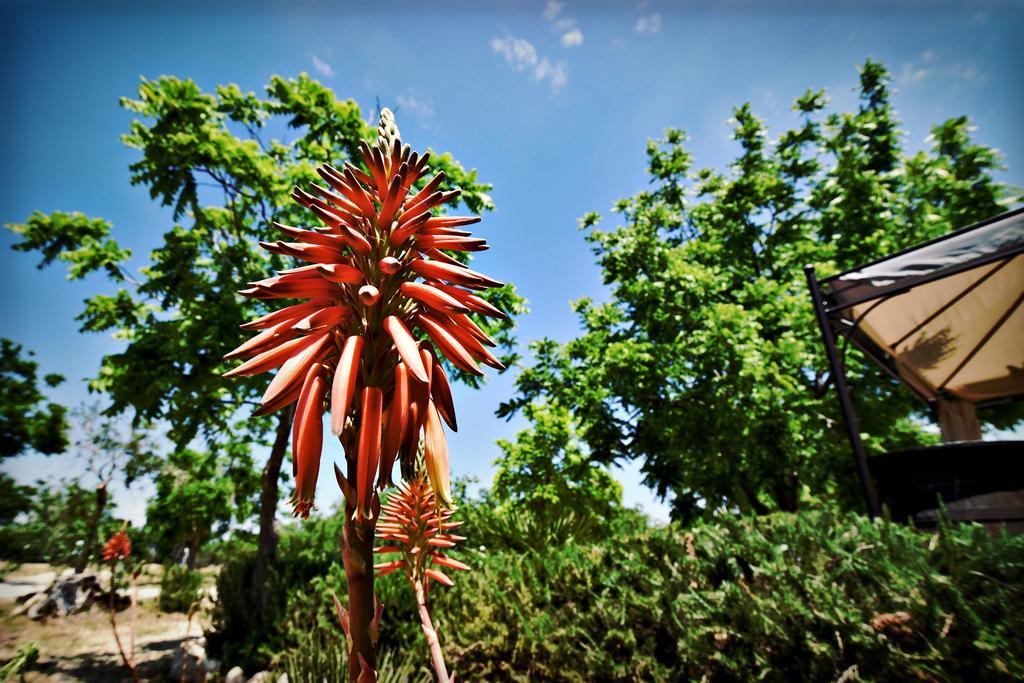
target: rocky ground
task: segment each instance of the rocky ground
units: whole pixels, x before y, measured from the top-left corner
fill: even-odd
[[[131,681],[130,677],[120,658],[110,627],[109,611],[99,606],[64,617],[52,617],[40,622],[18,613],[20,605],[18,599],[49,587],[62,570],[45,565],[23,565],[5,576],[0,585],[0,666],[12,659],[23,645],[35,641],[39,650],[39,659],[25,672],[24,681],[60,683],[72,681],[101,682]],[[140,576],[136,639],[135,643],[140,675],[145,680],[166,680],[172,661],[188,635],[194,648],[202,631],[202,613],[189,624],[187,615],[161,613],[157,607],[159,566]],[[128,648],[130,628],[130,611],[123,610],[116,614],[122,641]],[[98,577],[99,584],[105,588],[109,578],[101,573]]]

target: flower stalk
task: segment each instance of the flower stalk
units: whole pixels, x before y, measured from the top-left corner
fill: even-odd
[[[470,570],[469,566],[456,559],[447,556],[446,551],[465,538],[450,532],[462,524],[451,520],[454,510],[440,507],[426,477],[422,474],[400,484],[397,490],[382,507],[382,514],[377,527],[377,537],[385,543],[374,550],[379,554],[399,554],[399,558],[380,563],[374,567],[379,576],[383,576],[402,569],[414,592],[423,631],[439,683],[448,683],[450,679],[444,660],[437,631],[432,622],[427,603],[427,593],[432,582],[450,586],[455,582],[441,569]]]
[[[116,600],[117,593],[116,586],[117,565],[119,560],[127,561],[131,554],[132,546],[126,532],[122,529],[114,534],[106,543],[102,551],[103,560],[110,563],[111,574],[109,595],[110,599],[109,612],[112,631],[120,655],[124,664],[128,668],[134,682],[139,683],[140,679],[135,660],[135,646],[137,622],[137,596],[135,582],[138,573],[133,571],[128,572],[131,591],[130,616],[130,650],[126,652],[119,634],[116,618],[117,607]]]
[[[441,171],[428,180],[430,153],[418,154],[402,143],[392,112],[382,110],[376,145],[360,144],[358,165],[346,162],[340,169],[325,163],[316,171],[325,184],[293,189],[292,198],[309,209],[321,224],[309,229],[273,223],[286,239],[260,243],[266,250],[305,263],[249,285],[241,294],[255,298],[300,300],[242,326],[258,333],[225,357],[244,361],[224,376],[250,375],[278,369],[261,400],[260,415],[295,405],[292,439],[295,514],[306,518],[313,507],[323,445],[323,412],[330,411],[329,429],[342,443],[346,465],[333,469],[345,499],[346,520],[341,541],[349,593],[347,613],[350,680],[355,683],[362,672],[372,678],[376,647],[372,554],[380,502],[378,491],[393,485],[393,466],[399,462],[404,477],[417,475],[416,455],[423,451],[430,488],[441,506],[451,507],[449,454],[443,424],[458,429],[443,359],[468,374],[483,375],[480,364],[505,369],[488,347],[496,346],[470,315],[505,317],[504,313],[474,293],[503,284],[467,268],[453,253],[483,251],[488,245],[463,229],[480,219],[440,215],[435,211],[459,198],[460,190],[442,191],[446,175]]]

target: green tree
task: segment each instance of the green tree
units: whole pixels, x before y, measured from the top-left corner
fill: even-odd
[[[24,352],[22,346],[6,338],[0,338],[0,459],[17,456],[30,451],[50,455],[63,452],[68,446],[66,407],[47,400],[40,382],[53,389],[65,379],[59,374],[46,374],[41,379],[38,375],[39,363],[31,359],[33,351]],[[6,549],[12,548],[9,527],[21,513],[29,512],[35,491],[32,487],[19,485],[7,473],[0,473],[0,527],[3,527],[1,545]]]
[[[85,516],[86,526],[82,539],[81,553],[75,563],[75,572],[83,572],[91,560],[99,560],[99,555],[96,551],[97,542],[110,537],[101,533],[101,524],[107,513],[109,485],[116,480],[121,480],[128,488],[137,480],[155,472],[160,462],[149,433],[149,425],[126,424],[123,420],[102,414],[97,405],[84,405],[72,413],[81,436],[75,441],[74,452],[85,471],[84,477],[95,481],[94,507],[91,513]]]
[[[202,545],[208,540],[227,531],[231,521],[248,519],[254,507],[253,499],[260,486],[249,453],[235,447],[216,451],[178,450],[170,454],[155,478],[156,494],[147,507],[147,529],[157,546],[159,556],[164,558],[177,557],[188,549],[188,567],[193,568]]]
[[[514,441],[498,440],[502,453],[496,462],[497,468],[491,492],[494,501],[548,519],[570,514],[589,523],[601,525],[621,509],[622,486],[611,476],[607,468],[593,461],[579,437],[576,425],[569,411],[563,406],[540,403],[527,405],[523,412],[530,421],[530,427],[517,433]]]
[[[37,481],[34,487],[22,487],[19,493],[29,497],[28,509],[22,509],[18,518],[0,526],[0,555],[5,559],[22,562],[46,562],[58,565],[73,565],[81,560],[85,540],[90,533],[106,538],[120,527],[122,522],[114,518],[109,505],[103,508],[99,520],[95,519],[95,492],[75,481]]]
[[[855,112],[826,114],[825,92],[809,91],[794,103],[802,124],[773,141],[748,103],[734,109],[733,132],[740,153],[725,172],[693,168],[683,132],[673,129],[646,148],[652,187],[615,204],[624,224],[611,230],[598,228],[599,215],[589,213],[581,222],[612,294],[606,304],[584,299],[573,304],[584,333],[563,345],[546,338],[532,344],[537,361],[517,378],[518,395],[498,411],[506,416],[542,400],[573,412],[592,457],[600,463],[640,459],[645,480],[660,495],[673,494],[674,516],[686,518],[722,508],[759,511],[797,508],[801,489],[853,502],[859,496],[837,409],[820,373],[826,366],[801,267],[814,262],[823,276],[949,231],[1001,211],[1018,199],[1013,190],[993,179],[999,166],[996,152],[971,142],[967,118],[953,119],[933,128],[931,150],[906,157],[889,99],[887,70],[870,60],[860,70],[860,104]],[[923,404],[851,352],[846,362],[868,447],[878,452],[933,440],[923,427]]]
[[[31,450],[48,455],[63,452],[68,445],[67,432],[66,409],[61,405],[47,401],[39,383],[37,362],[22,355],[23,347],[6,338],[0,338],[0,459],[15,456]],[[40,379],[49,387],[55,387],[65,380],[60,374],[47,374]],[[28,356],[35,355],[29,350]]]
[[[116,244],[108,222],[76,213],[33,214],[24,224],[8,226],[22,238],[14,248],[41,254],[40,268],[58,259],[67,262],[72,279],[100,270],[121,287],[114,294],[92,295],[80,317],[83,331],[114,331],[127,342],[123,351],[106,356],[91,387],[110,396],[112,413],[132,409],[140,420],[165,420],[175,445],[183,447],[199,434],[212,444],[234,441],[271,446],[262,475],[258,550],[254,594],[262,603],[267,568],[277,549],[275,522],[281,466],[288,446],[291,410],[254,420],[238,420],[238,410],[256,406],[267,385],[261,376],[223,381],[223,355],[239,345],[246,336],[238,325],[269,311],[264,302],[235,296],[235,291],[275,270],[290,266],[286,259],[259,248],[258,241],[281,239],[271,222],[303,226],[309,213],[289,197],[293,187],[320,181],[313,168],[323,163],[361,162],[356,148],[361,138],[374,136],[354,100],[338,100],[332,91],[303,73],[295,78],[272,77],[264,98],[229,84],[207,94],[194,81],[168,77],[141,83],[137,99],[124,98],[121,105],[135,116],[123,141],[142,155],[131,167],[132,183],[147,186],[152,198],[171,208],[173,223],[136,280],[127,267],[130,252]],[[447,154],[431,153],[431,167],[445,172],[452,185],[462,188],[461,201],[475,214],[492,208],[489,187]],[[488,322],[486,330],[505,351],[504,361],[511,361],[512,321]],[[522,310],[522,301],[509,285],[488,297],[510,315]],[[290,140],[270,137],[279,130],[295,135]],[[459,380],[474,384],[476,379],[455,372]]]

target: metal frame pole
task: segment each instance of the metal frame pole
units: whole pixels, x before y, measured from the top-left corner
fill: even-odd
[[[837,352],[834,335],[828,319],[820,289],[813,266],[807,265],[804,269],[829,362],[832,380],[835,386],[847,431],[858,469],[870,515],[874,518],[880,514],[879,500],[868,467],[866,453],[860,435],[856,416],[853,409],[843,367]]]

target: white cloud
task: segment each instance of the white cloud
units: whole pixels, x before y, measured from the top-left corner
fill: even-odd
[[[563,46],[568,48],[581,46],[584,39],[582,32],[578,29],[575,28],[561,36],[560,42]]]
[[[964,62],[944,63],[940,60],[937,52],[933,50],[922,51],[919,60],[903,63],[896,77],[896,83],[902,86],[907,86],[918,83],[927,79],[938,78],[948,81],[960,82],[970,84],[979,84],[985,82],[985,75],[974,63]]]
[[[311,57],[314,68],[322,75],[329,77],[334,75],[334,71],[330,64],[322,60],[317,55],[312,55]]]
[[[561,15],[566,4],[553,0],[549,0],[543,12],[543,16],[550,26],[553,32],[559,34],[559,40],[562,46],[567,48],[580,47],[584,41],[584,36],[578,25],[577,19],[574,17]]]
[[[634,30],[636,33],[656,33],[662,28],[662,17],[657,13],[638,17]]]
[[[504,38],[494,38],[491,42],[492,51],[503,56],[507,63],[521,71],[537,64],[538,60],[537,52],[533,45],[526,39],[509,36]]]
[[[568,83],[568,70],[565,62],[550,63],[548,59],[544,58],[540,62],[534,69],[531,78],[542,82],[546,80],[548,81],[552,90],[558,91]]]
[[[434,116],[433,100],[422,97],[413,91],[407,94],[396,97],[396,103],[401,111],[411,113],[421,120],[428,119]]]
[[[980,71],[976,65],[969,63],[963,64],[955,64],[949,67],[949,75],[954,78],[964,81],[971,82],[981,82],[985,80],[985,75]]]
[[[565,17],[554,22],[553,23],[553,27],[556,32],[565,32],[577,28],[577,20],[573,17]]]
[[[552,90],[557,91],[564,87],[568,81],[568,69],[565,63],[560,61],[553,63],[546,58],[539,56],[535,47],[527,39],[508,36],[504,38],[494,38],[491,42],[492,50],[503,57],[507,63],[519,71],[528,71],[532,80],[548,83]]]
[[[933,74],[934,70],[917,66],[909,62],[902,65],[897,81],[900,85],[905,85],[921,81]]]

